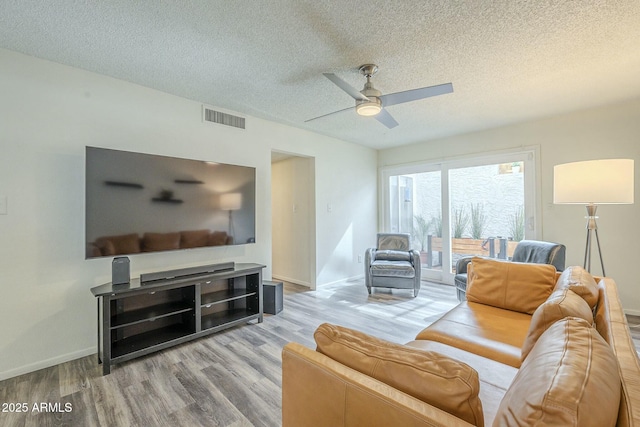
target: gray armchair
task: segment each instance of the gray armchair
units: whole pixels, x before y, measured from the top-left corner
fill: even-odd
[[[511,261],[516,262],[547,264],[554,265],[557,271],[563,271],[565,267],[565,254],[566,250],[565,246],[561,244],[541,241],[525,240],[521,240],[517,245]],[[458,300],[462,301],[466,299],[467,276],[467,268],[473,257],[463,257],[456,262],[456,273],[454,279]]]
[[[377,238],[377,247],[367,249],[365,256],[365,284],[370,295],[373,287],[380,287],[406,289],[412,289],[414,297],[418,295],[420,287],[420,280],[421,270],[419,253],[411,248],[410,234],[378,233]]]

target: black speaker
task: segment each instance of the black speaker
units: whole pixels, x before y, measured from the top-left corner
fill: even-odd
[[[263,312],[270,314],[277,314],[283,310],[283,282],[269,281],[263,281]]]
[[[130,262],[128,257],[115,257],[112,262],[112,285],[127,284],[130,282]]]

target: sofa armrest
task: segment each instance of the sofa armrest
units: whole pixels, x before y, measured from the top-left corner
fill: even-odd
[[[463,257],[457,260],[455,268],[455,274],[466,274],[467,272],[468,264],[472,261],[473,257],[474,256],[466,256],[468,257]]]
[[[364,264],[365,274],[365,284],[370,294],[370,290],[372,285],[372,276],[370,268],[372,263],[375,258],[376,248],[368,248],[365,252],[365,260]]]
[[[421,267],[420,253],[416,250],[411,250],[410,252],[409,250],[410,260],[411,262],[414,267],[417,271],[420,271]]]
[[[402,426],[437,426],[470,427],[470,424],[448,413],[410,396],[396,389],[348,367],[320,353],[296,343],[289,343],[283,348],[282,359],[282,427],[311,427],[336,426],[353,427],[365,425],[373,427]]]

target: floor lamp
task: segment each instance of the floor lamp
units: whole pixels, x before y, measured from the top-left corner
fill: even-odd
[[[242,201],[242,193],[225,193],[220,196],[220,209],[228,211],[229,221],[229,225],[228,234],[235,239],[235,232],[233,224],[232,211],[241,209]]]
[[[587,211],[587,226],[586,243],[584,259],[584,268],[591,272],[591,251],[594,234],[603,275],[606,276],[603,261],[596,220],[597,205],[606,204],[632,204],[634,200],[634,161],[630,159],[607,159],[569,163],[554,166],[554,204],[585,204]]]

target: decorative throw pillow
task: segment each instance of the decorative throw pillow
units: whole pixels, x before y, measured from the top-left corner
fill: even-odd
[[[544,332],[522,365],[500,404],[493,423],[494,427],[527,425],[596,427],[615,426],[618,415],[621,387],[617,360],[611,348],[591,325],[583,319],[568,317],[555,323]]]
[[[590,325],[594,322],[592,311],[588,304],[579,296],[569,289],[560,289],[553,292],[547,300],[537,308],[532,317],[528,333],[523,346],[521,359],[523,362],[542,334],[553,324],[557,321],[567,317],[576,317],[586,320]]]
[[[468,267],[467,300],[505,309],[531,314],[549,297],[556,283],[556,268],[552,265],[544,264],[522,263],[503,261],[474,257]]]
[[[482,408],[478,394],[480,385],[477,372],[468,365],[436,352],[422,350],[388,342],[351,329],[324,323],[313,333],[317,346],[317,351],[351,368],[387,384],[403,392],[452,414],[474,425],[483,426],[484,422]]]
[[[555,289],[569,289],[583,298],[593,310],[597,304],[599,296],[598,287],[596,282],[592,275],[582,267],[578,266],[571,266],[564,270],[558,279]]]

